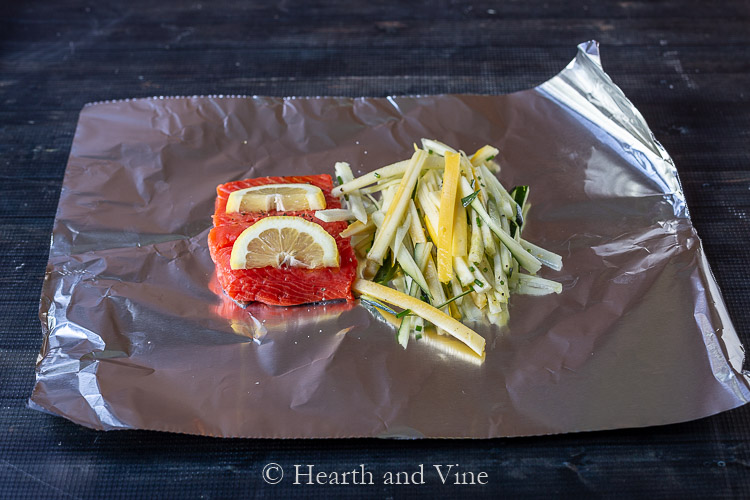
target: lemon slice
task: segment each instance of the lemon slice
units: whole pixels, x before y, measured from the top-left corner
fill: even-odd
[[[319,225],[299,217],[289,216],[273,216],[262,219],[242,232],[233,245],[230,262],[231,269],[249,269],[269,266],[279,268],[287,266],[308,268],[339,267],[339,255],[335,239]]]
[[[323,210],[326,206],[325,197],[321,189],[315,185],[290,183],[291,184],[273,184],[256,186],[231,192],[228,198],[226,208],[226,213],[239,212],[256,212],[272,210],[285,211],[310,210]]]

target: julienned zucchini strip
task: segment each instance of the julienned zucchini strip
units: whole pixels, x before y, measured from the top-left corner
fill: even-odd
[[[406,168],[393,200],[385,216],[383,223],[376,233],[372,248],[367,255],[367,265],[364,272],[376,271],[377,267],[381,265],[384,257],[408,208],[408,202],[415,187],[420,173],[424,165],[427,155],[424,151],[419,150],[415,152]]]
[[[337,163],[336,170],[340,185],[332,192],[346,199],[348,210],[327,210],[318,212],[320,216],[334,220],[348,220],[352,223],[341,235],[356,239],[355,249],[360,260],[354,292],[400,307],[397,340],[405,348],[411,335],[420,339],[427,322],[432,323],[439,333],[455,336],[480,356],[484,349],[484,339],[461,322],[488,321],[499,326],[507,322],[510,293],[543,295],[562,292],[562,284],[535,275],[544,265],[556,271],[562,268],[562,257],[522,238],[529,206],[529,186],[518,186],[508,192],[494,173],[500,169],[496,159],[499,149],[486,145],[470,156],[434,139],[422,139],[422,149],[416,147],[411,159],[391,164],[354,179],[347,164]]]

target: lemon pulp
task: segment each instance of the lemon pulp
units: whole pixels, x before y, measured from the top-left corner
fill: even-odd
[[[233,245],[229,266],[233,269],[247,269],[265,267],[301,267],[310,269],[339,266],[339,254],[335,239],[319,225],[300,217],[290,216],[273,216],[262,219],[242,232]]]
[[[326,206],[325,196],[319,187],[308,184],[273,184],[256,186],[235,191],[229,194],[226,209],[226,213],[241,212],[260,212],[272,210],[283,211],[314,210],[323,210]]]

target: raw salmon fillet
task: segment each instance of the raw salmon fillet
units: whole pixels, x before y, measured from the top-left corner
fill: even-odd
[[[353,299],[351,286],[355,278],[357,262],[348,239],[340,237],[340,233],[348,226],[346,222],[325,223],[314,217],[314,211],[246,213],[225,214],[228,196],[232,191],[258,185],[280,183],[309,183],[320,187],[326,198],[327,208],[340,208],[340,202],[331,195],[332,181],[329,175],[270,177],[237,181],[218,186],[213,229],[209,232],[208,243],[211,257],[215,263],[218,281],[227,295],[239,303],[258,301],[266,304],[288,306],[337,299]],[[335,238],[341,262],[338,268],[309,269],[288,267],[284,268],[264,267],[265,268],[232,270],[230,266],[231,253],[234,242],[241,232],[263,218],[272,215],[302,217],[318,224]]]
[[[306,211],[296,212],[292,211],[284,212],[273,210],[266,212],[245,214],[241,213],[226,213],[226,207],[229,195],[234,191],[260,185],[294,183],[311,184],[320,188],[325,196],[327,209],[336,208],[341,208],[340,201],[331,194],[333,183],[331,177],[325,173],[320,175],[302,176],[267,177],[239,180],[217,186],[217,198],[215,203],[214,226],[218,226],[225,223],[238,222],[256,222],[259,218],[276,215],[292,215],[299,216],[305,214],[312,216],[313,211]]]

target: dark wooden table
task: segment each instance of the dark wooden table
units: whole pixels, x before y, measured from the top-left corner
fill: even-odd
[[[219,498],[260,496],[403,495],[579,495],[686,497],[741,497],[750,495],[750,408],[745,407],[699,421],[655,428],[516,439],[476,441],[288,440],[225,440],[139,431],[99,433],[25,407],[34,380],[34,363],[42,341],[37,311],[53,219],[79,110],[88,101],[159,95],[227,94],[379,96],[424,93],[505,93],[531,87],[554,75],[574,56],[576,44],[591,39],[600,40],[604,67],[646,117],[654,132],[676,161],[694,221],[743,343],[750,343],[750,217],[750,3],[740,0],[719,2],[685,1],[570,2],[566,1],[389,3],[355,0],[343,2],[138,1],[124,2],[59,1],[3,2],[0,6],[0,320],[0,498],[116,498],[149,497]],[[460,464],[469,470],[488,471],[487,486],[321,486],[265,485],[260,470],[268,462],[314,465],[323,470],[346,470],[365,464],[372,471],[407,471],[421,464]]]

